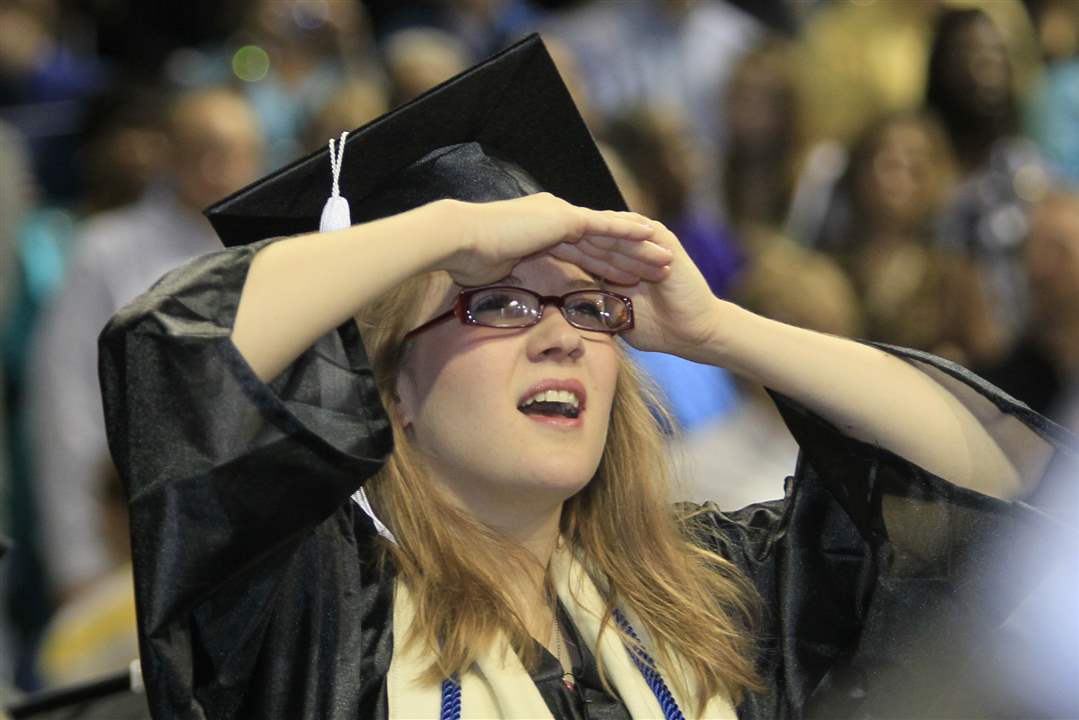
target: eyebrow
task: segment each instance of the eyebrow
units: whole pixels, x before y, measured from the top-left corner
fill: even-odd
[[[566,288],[570,291],[580,289],[598,289],[602,287],[600,280],[588,278],[577,278],[566,282]],[[494,285],[513,284],[524,287],[524,281],[512,273],[493,283]]]

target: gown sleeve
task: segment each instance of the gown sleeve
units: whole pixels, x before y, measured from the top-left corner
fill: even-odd
[[[203,256],[169,274],[116,315],[101,333],[99,365],[110,450],[124,482],[129,500],[141,657],[151,707],[156,717],[357,717],[376,703],[386,668],[390,652],[387,583],[379,583],[371,561],[374,531],[348,498],[377,470],[392,447],[391,433],[357,332],[351,324],[321,339],[269,385],[258,379],[229,339],[247,268],[261,243]]]
[[[1079,661],[1077,623],[1071,608],[1079,583],[1075,553],[1079,543],[1073,515],[1048,513],[1023,502],[1005,502],[947,482],[887,450],[851,438],[788,397],[772,395],[800,449],[797,467],[787,482],[785,498],[728,513],[706,504],[702,517],[713,526],[716,549],[737,564],[756,586],[762,598],[758,667],[768,691],[746,695],[737,712],[742,719],[801,717],[905,718],[1051,716],[1076,716],[1079,710],[1075,679],[1066,680]],[[1075,483],[1079,478],[1071,473],[1053,475],[1054,468],[1075,467],[1077,441],[1067,432],[957,365],[922,353],[881,345],[921,369],[961,400],[1005,448],[1041,454],[1046,482]],[[1070,631],[1072,642],[1053,637]]]

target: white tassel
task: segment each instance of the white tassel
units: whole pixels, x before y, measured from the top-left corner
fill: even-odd
[[[332,176],[332,191],[323,208],[319,228],[321,232],[344,229],[351,226],[350,209],[347,199],[340,195],[339,180],[347,135],[347,131],[342,133],[336,147],[334,138],[329,139],[329,145]],[[378,533],[396,544],[396,540],[392,533],[375,514],[364,491],[361,487],[351,498],[372,521]]]
[[[397,544],[396,538],[393,534],[380,520],[375,514],[366,495],[366,491],[362,488],[352,495],[352,499],[372,521],[378,534]]]
[[[345,147],[345,142],[348,132],[342,132],[336,148],[334,139],[329,139],[329,145],[332,176],[332,194],[327,200],[322,211],[319,228],[321,232],[344,229],[351,226],[350,209],[347,199],[340,195],[339,180]]]

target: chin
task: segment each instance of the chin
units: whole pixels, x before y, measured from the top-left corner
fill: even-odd
[[[533,495],[541,494],[546,496],[557,497],[561,500],[568,499],[586,487],[594,475],[598,466],[598,460],[593,462],[567,456],[548,456],[543,462],[532,466],[532,472],[523,473],[519,467],[510,480],[522,493]]]

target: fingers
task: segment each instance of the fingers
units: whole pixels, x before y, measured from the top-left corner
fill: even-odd
[[[671,250],[651,241],[657,229],[666,229],[638,213],[614,211],[595,211],[583,208],[575,208],[581,212],[582,229],[578,236],[556,246],[547,251],[554,256],[577,265],[588,272],[615,284],[632,285],[642,280],[657,282],[667,277],[674,255]]]
[[[603,237],[603,242],[595,242],[593,238],[588,238],[573,246],[581,255],[588,258],[591,263],[604,265],[632,274],[647,280],[656,281],[662,277],[658,271],[672,263],[673,256],[670,251],[649,241],[619,241],[610,246]]]
[[[621,241],[621,245],[608,248],[596,247],[588,238],[575,244],[563,243],[549,250],[550,254],[568,262],[574,263],[586,271],[616,284],[632,285],[642,280],[658,282],[666,278],[669,273],[670,252],[648,241]]]
[[[636,213],[613,211],[598,211],[581,208],[576,208],[582,213],[583,223],[579,226],[580,232],[578,238],[593,236],[613,238],[624,238],[636,240],[644,240],[650,238],[655,229],[654,224],[647,218]]]

